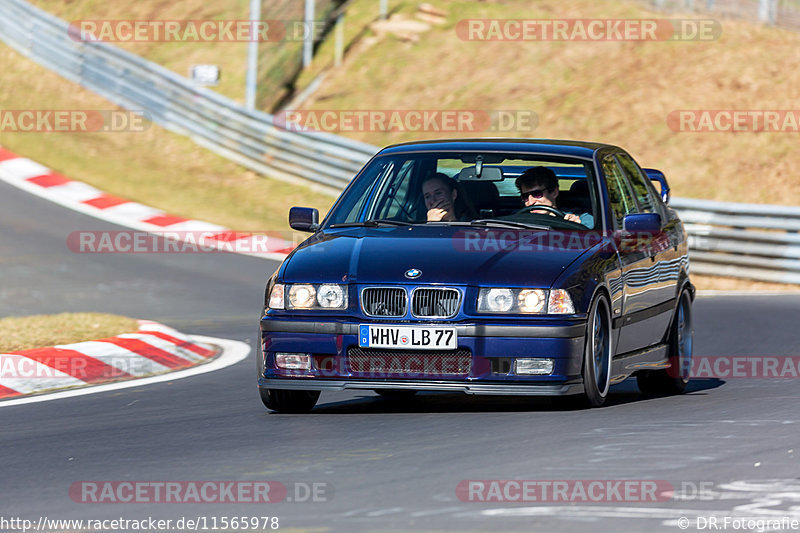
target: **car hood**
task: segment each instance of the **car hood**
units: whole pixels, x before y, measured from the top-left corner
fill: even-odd
[[[317,234],[297,248],[284,264],[280,276],[286,282],[341,282],[378,284],[415,283],[436,283],[462,285],[496,285],[550,287],[559,275],[591,246],[575,241],[568,244],[561,239],[554,245],[548,237],[554,232],[543,232],[474,228],[459,226],[411,226],[384,228],[352,228]],[[421,275],[412,281],[403,275],[411,268],[421,270]]]

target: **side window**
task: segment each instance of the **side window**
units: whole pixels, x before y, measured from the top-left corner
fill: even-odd
[[[378,192],[378,197],[384,198],[375,208],[372,215],[368,218],[388,219],[409,220],[411,217],[409,213],[409,185],[415,164],[415,160],[406,160],[394,176],[385,179]]]
[[[336,209],[332,210],[332,216],[328,223],[336,224],[357,222],[372,194],[376,180],[380,181],[388,179],[387,175],[391,174],[395,166],[394,160],[387,157],[375,159],[370,166],[359,176],[357,181],[351,186],[356,188],[351,190],[349,194],[343,196],[335,206]]]
[[[618,228],[622,228],[624,216],[628,214],[637,212],[637,208],[631,192],[627,184],[623,173],[613,156],[609,155],[603,159],[602,164],[604,173],[606,180],[609,199],[613,213],[616,219]]]
[[[637,200],[642,211],[646,213],[657,213],[664,217],[664,214],[661,208],[660,201],[653,188],[652,185],[633,160],[626,154],[618,154],[617,157],[621,165],[633,188]]]

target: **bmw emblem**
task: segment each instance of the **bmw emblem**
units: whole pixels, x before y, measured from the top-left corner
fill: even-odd
[[[409,279],[415,279],[421,276],[422,273],[421,270],[415,268],[411,268],[404,273],[405,277]]]

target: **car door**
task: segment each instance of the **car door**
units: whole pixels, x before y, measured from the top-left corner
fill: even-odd
[[[604,175],[613,219],[609,221],[609,228],[617,237],[618,254],[620,265],[620,282],[621,290],[614,290],[612,295],[613,319],[614,328],[617,332],[616,347],[615,351],[620,354],[631,350],[627,348],[632,344],[627,338],[632,330],[626,330],[623,336],[622,328],[629,313],[645,306],[642,294],[628,287],[628,274],[648,267],[649,259],[642,250],[636,249],[622,232],[625,215],[638,213],[639,209],[630,186],[621,167],[612,153],[602,158],[601,163]]]
[[[628,237],[628,246],[622,247],[620,253],[626,266],[623,270],[625,293],[625,302],[618,348],[620,352],[640,349],[660,342],[667,328],[674,307],[675,287],[680,266],[680,257],[671,246],[670,236],[663,226],[668,222],[666,209],[645,174],[628,154],[621,152],[614,156],[637,205],[638,213],[659,213],[662,223],[661,231],[655,234],[640,234]]]

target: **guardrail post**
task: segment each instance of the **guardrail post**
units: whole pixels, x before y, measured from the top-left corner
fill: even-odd
[[[773,25],[776,23],[777,15],[777,0],[759,0],[759,4],[758,13],[759,21]]]
[[[305,0],[305,21],[302,64],[302,68],[307,68],[311,64],[313,56],[314,34],[314,8],[315,10],[314,0]]]
[[[248,52],[246,82],[246,90],[245,107],[249,110],[253,110],[255,107],[257,79],[258,53],[258,39],[253,39],[248,44]],[[251,24],[261,19],[261,0],[250,0],[250,18]]]

